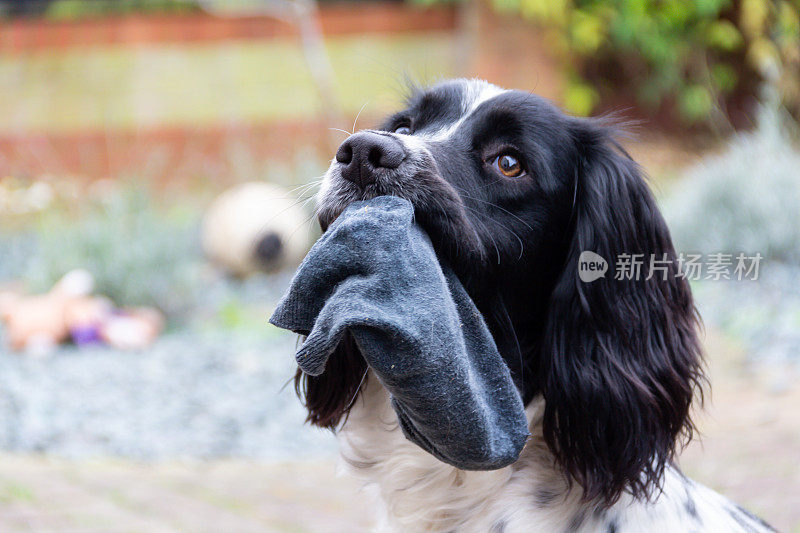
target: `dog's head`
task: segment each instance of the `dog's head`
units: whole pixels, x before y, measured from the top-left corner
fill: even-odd
[[[657,484],[679,441],[691,434],[690,402],[701,376],[696,314],[688,284],[680,275],[669,233],[638,167],[615,142],[612,127],[604,121],[567,116],[543,99],[525,92],[503,90],[482,81],[455,80],[412,94],[406,109],[388,118],[380,128],[353,134],[339,148],[319,192],[318,214],[323,230],[353,201],[384,195],[402,196],[414,205],[416,218],[429,234],[439,256],[453,267],[486,319],[526,403],[539,394],[545,399],[543,426],[546,442],[569,477],[583,487],[585,498],[614,502],[624,491],[646,497]],[[321,377],[297,377],[298,390],[304,394],[313,424],[335,428],[353,403],[366,367],[357,351],[344,342]],[[583,251],[593,251],[612,265],[605,276],[588,283],[579,276],[579,257]],[[615,276],[613,264],[622,255],[642,254],[645,264],[639,276]],[[647,271],[651,257],[662,267],[657,273]]]

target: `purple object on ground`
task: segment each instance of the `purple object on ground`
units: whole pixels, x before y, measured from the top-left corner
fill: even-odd
[[[98,324],[94,324],[90,325],[86,325],[70,328],[70,335],[73,343],[79,346],[83,346],[102,343],[102,340],[100,336],[100,328]]]

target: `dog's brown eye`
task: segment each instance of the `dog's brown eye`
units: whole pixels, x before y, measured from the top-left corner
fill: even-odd
[[[499,156],[495,159],[494,163],[502,174],[508,177],[519,177],[524,174],[524,170],[521,164],[517,158],[509,154],[504,154]]]
[[[407,135],[411,135],[412,133],[410,126],[406,125],[399,125],[394,131],[394,133],[398,134]]]

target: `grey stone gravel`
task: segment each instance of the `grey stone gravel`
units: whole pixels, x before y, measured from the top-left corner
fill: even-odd
[[[700,313],[706,325],[715,327],[740,343],[746,352],[750,362],[762,364],[775,364],[796,366],[800,370],[800,267],[767,260],[763,265],[758,280],[734,280],[704,281],[693,284],[693,290]]]
[[[329,455],[336,445],[331,434],[303,425],[304,411],[291,385],[283,387],[295,369],[292,355],[297,338],[268,330],[269,334],[259,340],[249,336],[182,332],[165,335],[150,349],[135,354],[101,348],[62,350],[47,359],[38,360],[0,351],[0,448],[7,451],[46,452],[68,457],[119,456],[141,459],[206,458],[231,456],[274,459]]]

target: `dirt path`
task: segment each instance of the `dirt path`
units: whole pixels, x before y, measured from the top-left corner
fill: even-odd
[[[742,354],[718,338],[711,337],[706,343],[712,356],[709,371],[712,382],[712,395],[707,395],[705,410],[696,418],[701,435],[690,444],[680,457],[680,463],[686,474],[724,494],[764,518],[780,531],[800,533],[800,376],[797,367],[763,369],[747,368],[741,362]]]
[[[230,462],[175,464],[154,466],[112,461],[74,462],[30,456],[0,456],[0,529],[5,532],[33,531],[38,532],[100,533],[145,532],[242,532],[365,532],[370,521],[358,504],[355,486],[347,480],[335,479],[332,462],[292,463],[267,465],[236,461]]]

